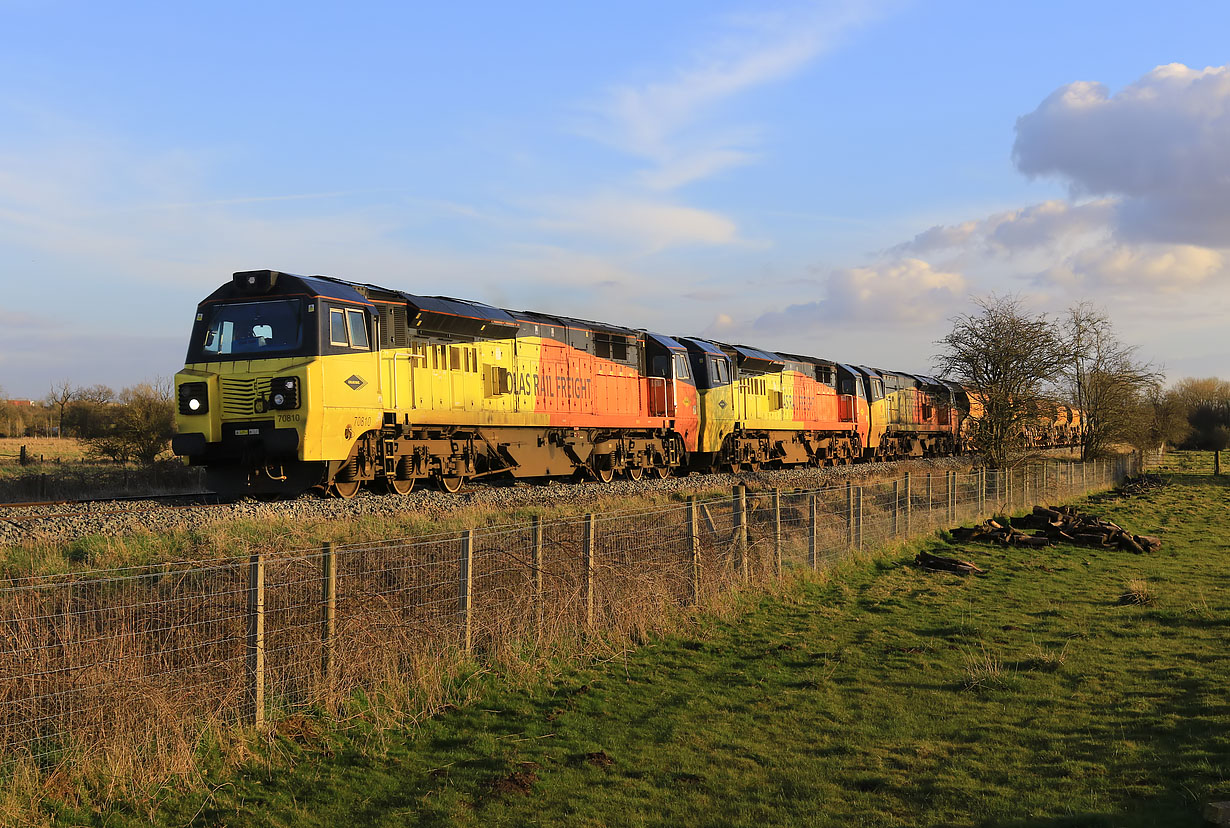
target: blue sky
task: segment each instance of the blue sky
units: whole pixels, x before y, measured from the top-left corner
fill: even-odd
[[[0,390],[12,397],[41,397],[55,380],[124,386],[177,370],[195,303],[236,270],[267,268],[328,275],[403,288],[914,370],[927,369],[947,319],[989,291],[1020,293],[1033,308],[1055,312],[1087,298],[1111,311],[1124,338],[1173,376],[1223,374],[1230,349],[1230,83],[1227,4],[905,2],[523,4],[115,3],[0,1]]]

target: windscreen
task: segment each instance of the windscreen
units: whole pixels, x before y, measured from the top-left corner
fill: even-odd
[[[300,299],[290,299],[221,304],[212,306],[208,311],[202,333],[191,349],[207,360],[230,356],[249,358],[284,355],[300,350],[303,343],[303,332]]]

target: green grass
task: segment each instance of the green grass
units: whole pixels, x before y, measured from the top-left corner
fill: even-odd
[[[909,564],[913,551],[846,565],[825,582],[800,583],[728,620],[704,620],[693,636],[656,641],[615,660],[528,679],[475,670],[481,700],[401,732],[375,733],[360,720],[339,731],[302,718],[278,726],[251,760],[229,769],[215,757],[208,777],[144,803],[113,804],[101,813],[64,806],[55,816],[66,824],[133,825],[492,825],[1143,826],[1198,826],[1203,802],[1230,799],[1230,486],[1210,477],[1175,477],[1171,485],[1125,501],[1108,494],[1086,503],[1087,510],[1164,540],[1161,552],[1145,556],[1073,547],[1026,550],[927,541],[927,549],[975,561],[989,573],[973,578],[922,572]],[[1132,580],[1147,582],[1151,603],[1120,602]]]

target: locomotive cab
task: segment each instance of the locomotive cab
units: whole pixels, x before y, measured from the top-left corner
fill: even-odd
[[[319,422],[306,416],[323,385],[331,380],[352,386],[353,398],[345,401],[354,409],[366,410],[379,404],[374,306],[350,286],[319,277],[305,277],[273,271],[247,271],[234,274],[232,280],[205,299],[197,308],[184,369],[176,375],[178,433],[172,441],[172,450],[192,465],[206,465],[209,488],[222,492],[303,489],[315,484],[326,472],[327,443]],[[324,362],[318,358],[329,353],[346,356]]]

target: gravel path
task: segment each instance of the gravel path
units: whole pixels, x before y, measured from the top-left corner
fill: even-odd
[[[899,475],[910,469],[921,473],[970,467],[969,458],[940,458],[932,460],[766,471],[755,474],[701,474],[663,479],[617,480],[607,484],[565,481],[533,482],[502,480],[468,485],[458,494],[447,494],[427,485],[404,496],[363,491],[351,502],[309,494],[290,501],[263,502],[248,500],[218,505],[192,505],[193,499],[152,501],[92,502],[0,509],[0,549],[33,540],[67,542],[90,535],[119,536],[141,531],[162,532],[181,530],[211,522],[245,519],[258,521],[274,517],[291,517],[308,521],[352,519],[358,517],[402,514],[415,511],[432,516],[476,505],[501,510],[533,505],[582,504],[616,496],[632,498],[646,493],[689,492],[711,489],[727,489],[740,482],[752,488],[815,489],[869,476]]]

